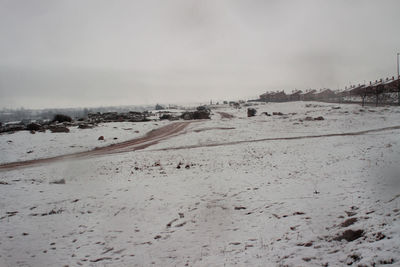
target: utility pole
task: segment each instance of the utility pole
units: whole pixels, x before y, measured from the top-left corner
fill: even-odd
[[[398,95],[398,105],[400,105],[400,80],[399,65],[399,59],[400,53],[397,53],[397,79]]]

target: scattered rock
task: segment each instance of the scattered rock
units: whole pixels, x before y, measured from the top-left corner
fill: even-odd
[[[311,247],[313,245],[313,241],[308,241],[310,242],[302,243],[298,243],[297,246]]]
[[[244,210],[247,208],[242,206],[238,206],[233,208],[235,209],[233,210]]]
[[[104,136],[100,136],[99,138],[98,136],[98,140],[104,140]]]
[[[285,115],[283,113],[279,112],[273,112],[272,115],[278,115],[280,116]]]
[[[175,227],[180,227],[184,226],[187,222],[185,222],[175,225]]]
[[[360,255],[354,254],[353,255],[349,255],[346,261],[346,263],[347,265],[351,265],[361,260]]]
[[[175,219],[174,219],[171,221],[166,225],[168,228],[172,226],[172,224],[178,220],[176,217]]]
[[[375,241],[378,241],[383,239],[387,237],[381,232],[376,232],[378,233],[374,233],[373,235],[375,239]]]
[[[325,119],[321,116],[317,117],[315,117],[314,120],[323,120]]]
[[[358,219],[354,217],[355,218],[350,218],[343,222],[342,222],[340,226],[343,227],[347,227],[354,224],[354,223],[358,221]]]
[[[339,241],[343,240],[343,239],[349,242],[353,241],[363,236],[364,235],[364,231],[362,230],[347,230],[345,231],[334,238],[334,240]]]
[[[79,124],[78,127],[80,129],[91,129],[95,126],[93,124],[81,123],[83,124]]]
[[[357,214],[356,212],[350,211],[345,211],[345,212],[349,218],[350,217],[351,217]]]
[[[64,178],[61,179],[52,181],[51,180],[50,184],[65,184],[66,182]]]
[[[248,108],[247,111],[247,117],[252,117],[256,115],[257,111],[256,109],[252,108]]]
[[[69,133],[70,131],[67,127],[60,125],[53,125],[49,127],[49,128],[52,133]]]
[[[53,119],[52,122],[60,122],[58,123],[65,122],[72,122],[72,118],[69,116],[61,114],[56,114]]]
[[[28,124],[26,128],[27,128],[28,131],[38,131],[42,129],[42,125],[41,125],[37,123],[32,123]]]
[[[208,110],[202,111],[197,111],[199,110],[192,112],[184,112],[181,116],[182,119],[187,120],[207,119],[210,119],[210,112]]]
[[[110,260],[113,258],[109,257],[103,257],[101,258],[90,260],[90,262],[97,262],[105,260]]]
[[[380,260],[379,263],[382,264],[393,264],[394,263],[394,259],[392,258],[388,260]]]

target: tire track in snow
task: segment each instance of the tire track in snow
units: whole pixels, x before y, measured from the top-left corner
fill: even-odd
[[[233,145],[247,143],[260,142],[271,141],[294,140],[306,139],[323,138],[329,137],[346,136],[355,136],[378,132],[393,130],[397,130],[400,129],[400,126],[390,126],[392,127],[387,127],[375,129],[353,132],[339,133],[327,134],[315,135],[299,136],[287,137],[267,138],[251,140],[245,140],[228,142],[218,143],[214,143],[199,145],[192,145],[176,147],[170,147],[161,149],[147,150],[150,151],[159,151],[174,150],[187,149],[205,147],[213,147],[220,146]]]

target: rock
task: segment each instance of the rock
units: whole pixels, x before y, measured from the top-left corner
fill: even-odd
[[[194,119],[210,119],[210,113],[207,111],[195,111],[194,114]]]
[[[49,183],[51,184],[65,184],[66,182],[64,178],[61,179],[52,181],[52,182]]]
[[[279,112],[274,112],[271,114],[275,115],[279,115],[280,116],[285,115],[283,113]]]
[[[26,128],[23,124],[17,123],[19,124],[7,124],[1,127],[0,132],[6,132],[13,133],[11,132],[26,130]]]
[[[193,118],[193,114],[190,112],[186,112],[181,115],[182,119],[187,120],[192,120]]]
[[[78,127],[80,129],[90,129],[94,127],[94,125],[92,124],[88,124],[82,123],[84,124],[79,124]]]
[[[72,118],[66,115],[60,114],[56,114],[53,119],[53,122],[60,122],[58,123],[65,122],[72,122]]]
[[[343,240],[343,239],[349,242],[353,241],[363,236],[364,235],[364,231],[362,230],[346,230],[341,234],[334,238],[334,240],[339,241]]]
[[[313,118],[311,117],[307,117],[303,120],[308,121],[313,121]]]
[[[321,116],[314,118],[314,120],[323,120],[325,119]]]
[[[252,108],[248,108],[247,111],[247,115],[248,117],[252,117],[256,115],[257,111],[256,109]]]
[[[53,126],[49,126],[51,127],[49,128],[52,133],[69,133],[70,130],[67,127],[59,125],[51,125]]]
[[[104,140],[104,136],[100,136],[99,135],[98,140]]]
[[[210,111],[210,109],[208,107],[204,106],[199,106],[195,109],[198,111],[204,111],[209,113]]]
[[[30,131],[38,131],[42,129],[42,125],[41,125],[37,123],[29,123],[26,127],[27,130]]]
[[[352,218],[350,218],[345,221],[342,223],[341,222],[341,227],[347,227],[355,223],[355,221],[356,223],[358,219],[354,217]]]
[[[186,112],[181,115],[181,118],[185,120],[202,119],[210,119],[210,113],[207,111],[195,111],[193,112]]]
[[[171,120],[172,119],[172,115],[170,114],[164,114],[160,116],[160,120]]]

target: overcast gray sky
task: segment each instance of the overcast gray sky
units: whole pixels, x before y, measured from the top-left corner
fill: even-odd
[[[234,99],[255,97],[266,91],[317,88],[342,88],[346,85],[396,75],[396,53],[400,51],[400,0],[369,1],[365,0],[310,0],[286,1],[184,0],[145,0],[141,1],[63,0],[0,0],[0,107],[25,108],[97,106],[208,101],[212,99]]]

